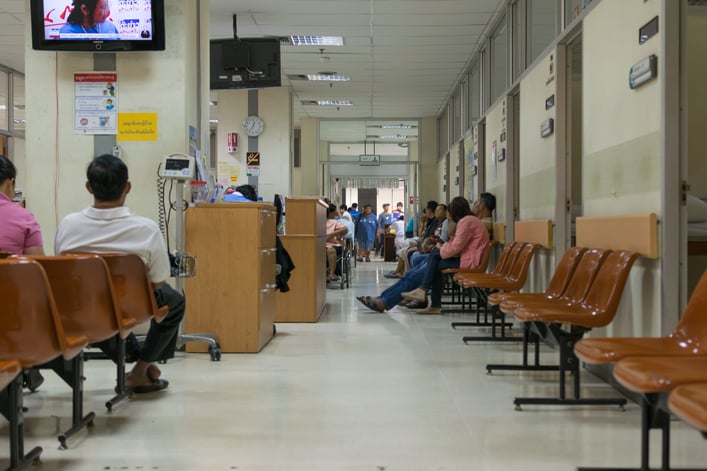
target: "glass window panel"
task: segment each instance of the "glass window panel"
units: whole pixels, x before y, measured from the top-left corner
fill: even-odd
[[[583,7],[584,0],[565,0],[565,26],[569,25],[581,12]]]
[[[481,86],[480,66],[478,61],[472,64],[470,74],[470,106],[470,124],[475,121],[480,117],[480,108]]]
[[[530,0],[528,3],[528,12],[527,21],[528,63],[532,63],[548,45],[552,42],[556,35],[556,8],[557,4],[556,0]]]
[[[0,71],[0,129],[7,131],[9,131],[8,120],[8,116],[9,112],[8,107],[8,75],[5,71]]]
[[[444,110],[439,120],[439,141],[440,145],[439,147],[440,155],[442,155],[448,151],[449,147],[449,104]]]
[[[453,97],[452,106],[452,116],[451,131],[452,142],[456,142],[460,138],[461,134],[461,125],[462,127],[461,118],[461,88],[458,87]]]
[[[507,22],[505,15],[495,29],[491,38],[491,104],[507,89],[508,55]]]
[[[520,6],[520,2],[517,1],[512,4],[512,15],[513,27],[512,34],[513,38],[512,43],[513,65],[513,80],[516,80],[522,73],[525,67],[523,56],[523,22],[522,12]]]
[[[25,101],[25,82],[24,78],[14,73],[13,78],[13,109],[14,131],[25,131],[25,123],[26,117],[25,108],[26,110]]]

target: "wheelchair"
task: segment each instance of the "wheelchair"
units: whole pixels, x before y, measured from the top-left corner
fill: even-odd
[[[336,247],[337,251],[337,257],[335,273],[339,278],[339,282],[341,289],[350,287],[351,269],[353,263],[355,263],[355,250],[353,241],[350,239],[344,239],[344,244],[340,247]]]

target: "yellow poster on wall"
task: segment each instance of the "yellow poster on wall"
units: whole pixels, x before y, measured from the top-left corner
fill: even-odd
[[[147,113],[118,113],[118,128],[117,141],[155,141],[158,137],[158,117],[156,112],[149,112]]]

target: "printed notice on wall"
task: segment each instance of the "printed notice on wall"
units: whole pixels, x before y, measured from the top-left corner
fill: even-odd
[[[74,134],[98,134],[113,135],[117,133],[117,72],[85,72],[74,74]]]
[[[145,113],[119,113],[118,118],[118,130],[117,141],[156,141],[158,137],[158,117],[156,112],[149,112]]]

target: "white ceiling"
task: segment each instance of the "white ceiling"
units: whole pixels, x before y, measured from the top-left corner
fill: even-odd
[[[233,38],[233,15],[237,14],[237,32],[239,37],[306,35],[336,35],[344,37],[344,47],[326,47],[323,52],[316,46],[300,47],[282,46],[281,53],[283,85],[293,89],[295,122],[304,117],[340,120],[340,130],[350,130],[350,120],[391,120],[395,123],[437,115],[477,48],[489,22],[505,4],[504,0],[210,0],[210,38]],[[0,5],[0,63],[24,72],[24,0],[1,0]],[[331,71],[351,77],[351,82],[330,84],[326,82],[289,81],[286,75],[316,73],[322,71]],[[352,100],[353,106],[335,108],[301,104],[302,100]]]

